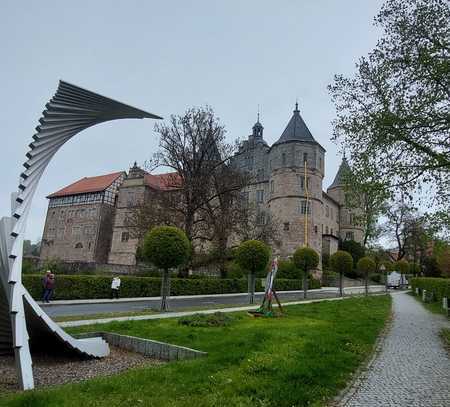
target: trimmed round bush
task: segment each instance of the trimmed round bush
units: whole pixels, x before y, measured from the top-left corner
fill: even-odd
[[[314,249],[307,247],[303,247],[297,249],[294,253],[293,257],[293,261],[296,266],[301,269],[307,273],[312,269],[316,268],[319,263],[319,255]]]
[[[146,259],[157,267],[166,270],[177,267],[185,263],[189,259],[190,251],[190,243],[184,232],[178,228],[170,226],[161,226],[153,228],[145,237],[142,251],[145,258]]]
[[[266,268],[270,259],[270,249],[265,243],[255,240],[250,240],[244,242],[237,248],[235,261],[238,265],[248,272],[248,299],[250,304],[254,304],[255,282],[256,273],[264,271]]]
[[[357,263],[357,269],[360,274],[365,275],[371,274],[375,272],[376,266],[375,262],[369,257],[365,256],[367,257],[362,257]]]
[[[307,247],[302,247],[297,249],[294,253],[293,258],[293,262],[297,268],[303,270],[303,288],[304,298],[307,299],[308,286],[308,282],[309,274],[310,270],[314,269],[318,266],[320,258],[318,253],[314,249]]]
[[[339,250],[333,254],[330,258],[330,264],[333,271],[340,274],[345,274],[353,269],[353,259],[351,255],[347,251]]]
[[[163,274],[161,284],[161,311],[169,311],[168,297],[170,296],[170,280],[169,269],[177,267],[187,262],[190,254],[190,243],[185,233],[181,230],[175,227],[169,226],[154,227],[145,237],[143,245],[143,253],[146,259],[159,268],[163,269]]]
[[[371,258],[366,256],[358,260],[357,265],[357,270],[360,274],[364,276],[365,286],[365,293],[367,296],[369,292],[368,285],[369,275],[375,272],[376,268],[376,264],[375,263]]]
[[[351,255],[347,251],[339,250],[333,254],[330,258],[330,264],[333,271],[339,274],[339,286],[340,296],[343,296],[343,275],[348,273],[352,271],[353,267],[353,259]]]
[[[261,271],[264,271],[270,259],[270,250],[268,246],[264,243],[260,241],[256,240],[250,240],[242,243],[238,248],[236,252],[236,261],[238,265],[250,273],[254,274]]]

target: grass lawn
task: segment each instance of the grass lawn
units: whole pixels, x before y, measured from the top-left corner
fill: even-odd
[[[173,362],[165,365],[134,369],[116,376],[91,380],[82,383],[0,397],[0,405],[40,407],[63,406],[192,406],[199,407],[222,406],[322,406],[342,389],[357,367],[370,355],[377,337],[390,314],[391,302],[389,295],[346,299],[342,301],[325,302],[285,307],[285,317],[272,319],[254,318],[244,313],[232,314],[233,321],[228,326],[207,328],[179,325],[177,319],[117,322],[87,327],[71,328],[70,333],[103,330],[156,339],[208,352],[208,357],[191,361]]]
[[[441,332],[441,336],[445,343],[448,350],[450,351],[450,329],[443,329]]]
[[[418,301],[428,310],[433,313],[446,315],[446,311],[442,308],[442,304],[440,301],[430,302],[423,302],[421,297],[416,295],[413,294],[415,293],[410,292],[407,294],[412,296]]]

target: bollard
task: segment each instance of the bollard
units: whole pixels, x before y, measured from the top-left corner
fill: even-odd
[[[423,289],[422,292],[422,301],[426,302],[426,298],[427,290]]]
[[[449,300],[448,297],[443,297],[443,308],[446,312],[447,316],[449,316],[450,314],[449,304]]]
[[[415,291],[416,295],[419,296],[420,294],[420,289],[417,287],[416,286]]]

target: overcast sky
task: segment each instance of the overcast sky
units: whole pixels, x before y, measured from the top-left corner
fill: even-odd
[[[211,105],[226,127],[230,141],[247,136],[256,119],[257,105],[261,105],[261,120],[266,141],[272,143],[278,139],[291,116],[296,98],[302,115],[314,137],[327,150],[324,189],[331,183],[339,164],[338,147],[331,142],[331,122],[335,113],[326,88],[335,73],[351,74],[356,60],[372,49],[379,35],[371,23],[382,2],[377,0],[255,1],[130,1],[27,1],[1,0],[0,5],[0,24],[1,52],[0,75],[2,83],[0,97],[1,132],[0,139],[1,159],[0,216],[9,214],[9,194],[16,189],[26,151],[44,106],[56,89],[59,78],[167,118],[172,114],[181,114],[190,106]],[[134,160],[142,164],[158,147],[153,120],[122,120],[96,126],[79,134],[60,150],[47,169],[36,194],[26,236],[34,241],[41,237],[47,205],[45,196],[80,178],[128,169]]]

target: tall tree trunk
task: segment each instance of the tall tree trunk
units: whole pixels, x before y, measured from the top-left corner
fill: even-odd
[[[255,274],[256,273],[252,272],[248,274],[248,300],[249,304],[254,304],[255,290]]]
[[[163,272],[161,284],[161,304],[160,311],[165,312],[169,311],[169,307],[170,287],[170,274],[169,270],[164,270]]]
[[[343,297],[343,273],[340,273],[339,276],[339,291],[340,297]]]
[[[308,286],[308,275],[307,271],[304,271],[303,276],[303,294],[305,300],[307,298]]]

